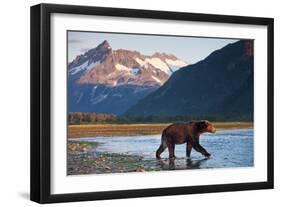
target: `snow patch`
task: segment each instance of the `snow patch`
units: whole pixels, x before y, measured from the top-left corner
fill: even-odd
[[[151,77],[157,82],[161,84],[163,83],[161,80],[154,76]]]
[[[91,99],[90,100],[93,105],[97,104],[105,100],[109,95],[109,94],[106,88],[101,91],[100,93],[96,93],[96,89],[99,87],[97,85],[93,87],[91,95]]]
[[[167,64],[168,63],[163,62],[161,59],[157,58],[147,58],[144,60],[156,68],[160,69],[161,70],[167,74],[169,74],[169,68]]]
[[[130,69],[127,67],[121,64],[116,64],[115,66],[117,70],[121,71],[125,71],[130,72]]]
[[[98,87],[97,85],[93,87],[92,90],[92,96],[95,96],[96,91]]]
[[[133,69],[132,67],[131,73],[135,75],[137,75],[139,73],[140,69],[136,67],[134,67]]]
[[[115,80],[112,85],[115,86],[117,85],[117,81]]]
[[[88,61],[85,61],[84,63],[71,69],[70,70],[69,72],[73,75],[74,75],[79,72],[86,69],[88,65]]]
[[[79,103],[83,96],[83,94],[82,92],[76,102],[77,103]]]
[[[165,59],[165,61],[168,65],[170,69],[169,74],[170,75],[174,72],[181,68],[182,67],[189,65],[185,62],[181,60],[177,60]]]
[[[182,67],[187,65],[187,63],[181,60],[177,60],[165,59],[165,62],[169,65]]]
[[[129,68],[121,64],[116,64],[115,66],[118,71],[124,71],[130,73],[134,75],[137,75],[140,70],[138,67]]]
[[[94,104],[94,105],[99,103],[105,100],[108,96],[108,94],[102,95],[104,94],[100,95],[96,97],[93,99],[92,100],[92,104]]]
[[[144,61],[138,58],[135,59],[137,63],[139,63],[143,68],[143,65],[146,63]]]
[[[148,67],[148,62],[140,59],[138,58],[135,59],[136,61],[140,66],[145,68],[146,70]]]
[[[94,68],[95,67],[100,64],[100,61],[95,61],[97,62],[92,62],[87,68],[85,72],[86,73],[90,70]]]
[[[152,64],[152,66],[161,70],[167,74],[169,74],[169,68],[166,62],[165,62],[158,58],[145,58],[145,60],[142,60],[138,58],[135,59],[137,63],[139,63],[141,67],[147,68],[149,63],[151,66]]]
[[[138,58],[135,58],[136,62],[142,67],[147,68],[150,63],[152,66],[161,70],[167,74],[170,75],[175,71],[181,67],[186,66],[187,64],[187,63],[181,60],[164,59],[166,60],[164,61],[163,61],[159,58],[155,57],[153,58],[145,58],[145,60],[142,60]]]
[[[84,74],[85,73],[86,73],[95,67],[100,64],[100,61],[93,62],[89,65],[88,66],[89,61],[88,60],[86,61],[82,64],[71,69],[70,70],[69,72],[73,75],[74,75],[79,72],[85,70]]]

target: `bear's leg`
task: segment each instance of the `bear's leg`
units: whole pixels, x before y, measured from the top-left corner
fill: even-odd
[[[196,142],[193,146],[194,149],[199,152],[206,157],[210,157],[212,155],[210,154],[206,151],[207,150],[203,148],[199,143],[200,142]]]
[[[169,154],[169,158],[171,159],[176,158],[175,155],[175,144],[171,143],[166,144],[168,145]]]
[[[167,148],[163,146],[165,145],[161,144],[156,152],[156,158],[162,158],[160,156],[162,152]]]
[[[187,143],[186,146],[186,156],[189,160],[191,152],[192,151],[192,147],[193,147],[191,143]]]

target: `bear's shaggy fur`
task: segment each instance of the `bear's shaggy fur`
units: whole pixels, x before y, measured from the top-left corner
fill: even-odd
[[[201,134],[206,132],[215,133],[216,131],[215,127],[208,121],[206,120],[202,120],[200,121],[193,121],[186,123],[177,123],[170,125],[164,129],[162,133],[161,144],[156,152],[156,157],[160,159],[160,155],[168,146],[169,154],[169,158],[175,158],[175,154],[174,153],[176,144],[182,144],[186,143],[186,155],[189,159],[192,148],[204,155],[206,157],[210,157],[210,155],[199,143],[199,138]]]

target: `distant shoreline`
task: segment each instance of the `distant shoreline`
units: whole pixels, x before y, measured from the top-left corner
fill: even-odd
[[[161,134],[164,128],[172,123],[160,123],[158,124],[153,123],[149,124],[100,124],[78,125],[68,125],[68,133],[67,137],[70,138],[96,137],[101,137],[122,136],[145,135]],[[213,122],[213,123],[217,130],[245,129],[249,128],[253,128],[253,122]]]

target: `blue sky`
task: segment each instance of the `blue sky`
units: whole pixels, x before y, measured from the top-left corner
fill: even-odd
[[[212,52],[221,48],[230,43],[236,42],[238,39],[207,38],[189,37],[184,37],[152,35],[139,35],[131,34],[109,33],[85,32],[78,32],[68,31],[68,62],[70,62],[78,55],[82,54],[88,50],[95,47],[106,39],[114,50],[122,48],[122,49],[135,50],[145,55],[151,55],[157,52],[164,52],[169,54],[171,53],[188,63],[195,63],[203,59],[208,56]]]

